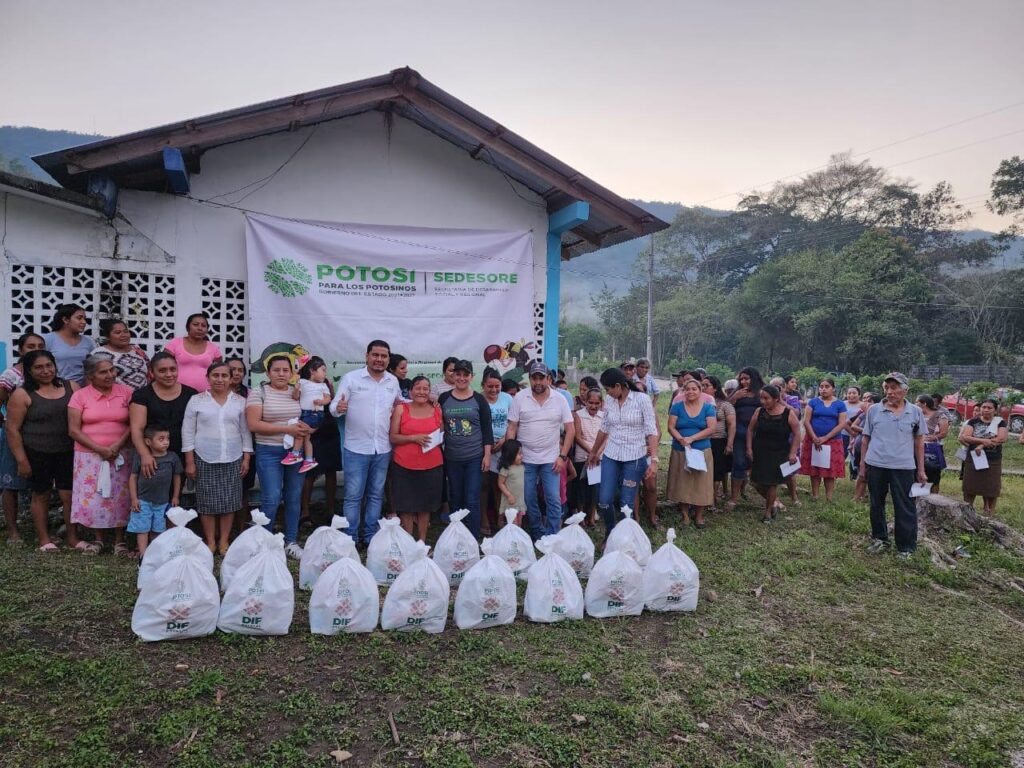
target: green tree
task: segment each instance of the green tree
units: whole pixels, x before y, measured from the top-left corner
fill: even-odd
[[[735,309],[744,326],[745,348],[761,350],[757,360],[769,369],[817,364],[830,370],[857,372],[888,369],[914,361],[919,355],[922,332],[920,317],[932,295],[927,280],[921,273],[905,243],[883,231],[871,231],[840,251],[807,250],[787,255],[762,267],[748,280],[741,291]]]

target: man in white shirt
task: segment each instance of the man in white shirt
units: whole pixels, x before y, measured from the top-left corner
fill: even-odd
[[[519,392],[513,399],[513,403],[509,410],[506,440],[514,438],[521,442],[525,480],[525,497],[531,536],[536,540],[544,535],[557,533],[561,526],[562,510],[560,488],[561,476],[575,437],[572,413],[565,399],[551,391],[548,378],[549,370],[542,361],[534,361],[528,368],[530,388]],[[538,480],[542,483],[547,517],[542,521],[537,491]],[[564,434],[560,444],[558,435],[564,427]]]
[[[398,379],[386,370],[391,349],[386,341],[374,340],[367,345],[366,367],[348,372],[342,378],[328,410],[335,416],[346,416],[343,452],[344,484],[345,489],[344,512],[348,522],[348,531],[359,544],[366,545],[378,529],[392,447],[389,438],[392,409],[401,396]],[[360,531],[360,507],[365,493],[366,501],[363,526]]]

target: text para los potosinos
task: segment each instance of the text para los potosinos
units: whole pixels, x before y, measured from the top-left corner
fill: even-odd
[[[391,290],[399,290],[398,286],[408,286],[414,289],[417,276],[416,270],[401,267],[391,268],[385,267],[319,264],[316,269],[318,280],[323,281],[327,278],[333,277],[344,282],[354,282],[375,284],[382,288],[386,285],[397,286]],[[518,284],[518,273],[439,271],[427,273],[429,281],[433,283],[450,284],[466,283],[471,284]],[[355,287],[327,283],[325,287],[339,288],[344,287]]]

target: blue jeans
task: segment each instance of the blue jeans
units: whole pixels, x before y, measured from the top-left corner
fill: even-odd
[[[601,480],[597,508],[606,526],[606,534],[610,532],[619,518],[619,512],[615,507],[615,500],[618,495],[620,504],[636,510],[636,499],[638,488],[642,487],[643,479],[649,463],[645,457],[629,461],[617,461],[603,455],[601,462]]]
[[[445,471],[449,487],[449,510],[469,509],[470,514],[463,520],[475,538],[480,539],[481,518],[480,503],[482,476],[481,469],[483,454],[475,458],[464,461],[445,461]]]
[[[560,475],[553,471],[553,463],[543,464],[524,463],[525,496],[530,533],[535,541],[545,535],[557,533],[561,529],[562,515],[562,508],[560,496]],[[546,519],[542,519],[537,490],[538,479],[542,485],[546,510]]]
[[[273,529],[277,509],[283,498],[285,519],[284,536],[286,544],[297,542],[301,503],[301,496],[303,477],[298,472],[299,464],[285,466],[280,463],[288,451],[282,446],[271,446],[256,444],[255,449],[256,471],[260,487],[260,510],[271,520],[267,526],[268,530]]]
[[[347,520],[349,535],[358,542],[367,543],[378,530],[384,495],[384,491],[391,452],[366,455],[343,449],[344,485],[344,513]],[[362,531],[360,535],[360,514],[364,493],[366,498]]]

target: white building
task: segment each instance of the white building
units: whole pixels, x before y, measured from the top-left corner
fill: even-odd
[[[7,318],[1,338],[8,342],[28,329],[44,330],[56,305],[72,300],[88,308],[94,336],[98,317],[117,316],[127,320],[139,343],[151,353],[183,330],[185,316],[200,309],[210,314],[214,340],[227,352],[248,356],[244,211],[308,220],[450,228],[527,230],[548,235],[534,238],[536,344],[549,364],[556,360],[560,261],[666,228],[666,223],[607,190],[420,77],[414,70],[400,69],[386,75],[49,153],[33,159],[64,187],[56,188],[7,175],[0,176],[0,218],[4,222],[0,250],[0,317]],[[0,341],[0,363],[9,364],[10,350]]]

